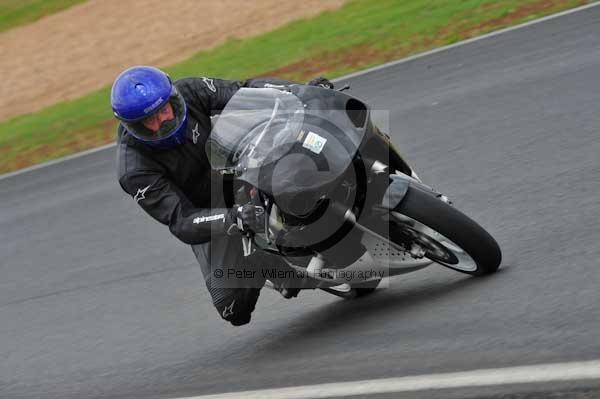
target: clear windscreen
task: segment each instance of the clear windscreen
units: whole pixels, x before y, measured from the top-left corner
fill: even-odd
[[[256,168],[276,159],[286,152],[297,142],[304,120],[304,106],[298,97],[291,93],[275,89],[265,88],[242,88],[231,98],[213,126],[207,145],[206,151],[213,169],[244,168]]]

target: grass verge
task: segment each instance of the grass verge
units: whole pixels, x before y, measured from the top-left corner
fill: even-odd
[[[33,22],[43,17],[60,11],[87,0],[0,0],[0,33],[15,27]]]
[[[276,76],[299,81],[304,81],[319,74],[335,77],[385,62],[465,39],[588,3],[584,0],[382,0],[375,2],[368,0],[353,0],[339,10],[327,12],[313,18],[294,22],[272,32],[244,40],[231,40],[212,50],[199,53],[188,60],[166,69],[176,78],[195,75],[214,76],[237,79],[259,76]],[[33,114],[21,116],[0,124],[0,174],[58,157],[108,143],[113,140],[116,123],[112,118],[109,103],[109,89],[105,88],[74,101],[62,103]]]

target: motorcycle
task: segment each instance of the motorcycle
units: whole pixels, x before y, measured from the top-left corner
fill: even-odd
[[[409,273],[436,264],[477,277],[496,272],[501,262],[501,251],[496,241],[486,230],[454,207],[447,197],[424,184],[391,143],[390,137],[379,130],[371,119],[371,110],[366,103],[346,93],[347,86],[339,90],[294,84],[261,88],[243,88],[235,94],[213,124],[206,150],[211,166],[224,177],[223,196],[228,205],[252,203],[264,222],[251,234],[242,236],[244,254],[249,255],[258,250],[278,256],[291,269],[303,276],[302,288],[319,288],[345,299],[371,294],[384,278]]]

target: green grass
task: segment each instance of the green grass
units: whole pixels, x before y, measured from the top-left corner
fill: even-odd
[[[176,78],[186,76],[213,76],[236,79],[268,75],[303,81],[319,74],[334,77],[436,47],[586,3],[581,0],[407,0],[353,0],[339,10],[324,13],[311,19],[294,22],[275,31],[245,40],[230,40],[213,50],[201,52],[187,60],[166,69]],[[56,105],[34,114],[21,116],[0,124],[0,172],[5,172],[112,141],[116,124],[111,115],[109,100],[109,89],[105,88],[77,100]]]
[[[35,21],[43,17],[57,12],[63,10],[76,4],[81,3],[86,0],[0,0],[0,32]]]

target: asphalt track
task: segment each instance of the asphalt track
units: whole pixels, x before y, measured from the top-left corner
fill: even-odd
[[[113,148],[0,180],[0,398],[169,398],[256,389],[594,359],[600,359],[600,269],[600,135],[600,6],[582,11],[351,78],[354,93],[389,113],[392,137],[424,180],[453,198],[457,206],[485,226],[498,240],[505,256],[501,272],[487,279],[473,279],[437,266],[390,282],[390,287],[362,300],[344,301],[322,292],[307,292],[288,302],[272,291],[264,290],[250,326],[231,328],[213,310],[191,250],[143,214],[116,184]],[[539,397],[525,392],[561,391],[556,397],[596,397],[600,381],[578,383],[419,392],[402,397]]]

